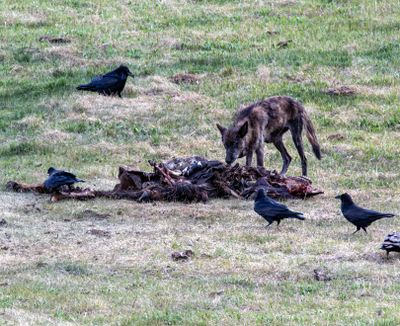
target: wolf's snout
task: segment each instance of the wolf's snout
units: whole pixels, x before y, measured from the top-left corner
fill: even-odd
[[[226,157],[225,161],[229,166],[232,162],[233,163],[234,160],[230,157]]]

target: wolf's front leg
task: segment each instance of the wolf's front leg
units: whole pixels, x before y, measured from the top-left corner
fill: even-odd
[[[262,145],[257,149],[256,150],[257,165],[258,167],[262,167],[265,165],[263,164],[264,158],[264,150]]]
[[[249,151],[246,156],[246,166],[251,166],[252,163],[253,151]]]

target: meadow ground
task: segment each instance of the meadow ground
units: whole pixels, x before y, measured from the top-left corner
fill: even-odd
[[[388,232],[400,229],[400,217],[371,225],[368,234],[349,235],[355,229],[342,218],[333,196],[348,190],[359,203],[375,209],[400,214],[400,111],[399,107],[400,27],[400,8],[397,1],[330,1],[326,0],[280,1],[167,0],[161,1],[27,1],[1,1],[0,12],[0,185],[0,209],[7,224],[0,226],[0,324],[46,324],[151,325],[177,324],[360,325],[399,325],[400,257],[394,253],[388,261],[378,247]],[[228,124],[234,112],[240,105],[271,95],[290,95],[303,102],[315,125],[324,156],[321,162],[315,160],[307,144],[311,180],[326,193],[308,201],[288,201],[289,206],[306,214],[307,221],[285,221],[280,228],[264,229],[265,222],[252,211],[252,201],[215,200],[208,203],[187,205],[171,203],[141,204],[125,201],[61,202],[51,204],[45,196],[5,192],[4,184],[9,180],[35,182],[44,180],[48,166],[61,167],[75,172],[93,187],[107,189],[115,185],[118,165],[132,164],[147,170],[147,159],[165,160],[175,156],[201,155],[211,159],[224,159],[224,154],[215,122]],[[121,99],[77,92],[73,87],[120,64],[126,63],[137,77],[129,80]],[[278,170],[282,161],[273,146],[266,146],[266,166]],[[173,262],[170,257],[171,251],[192,249],[196,255],[188,262]],[[178,73],[193,73],[198,83],[176,85],[169,78]],[[326,89],[346,85],[356,92],[351,96],[333,96],[325,93]],[[294,158],[288,174],[299,175],[300,163],[288,136],[286,142]],[[69,38],[71,43],[53,44],[39,39],[46,35]],[[314,278],[314,269],[321,269],[331,280],[319,281]],[[290,40],[287,47],[278,47],[278,42]],[[93,234],[92,229],[104,231]]]

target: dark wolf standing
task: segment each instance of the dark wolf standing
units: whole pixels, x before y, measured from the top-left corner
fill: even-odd
[[[217,125],[222,137],[222,141],[226,150],[226,163],[231,164],[238,158],[246,156],[246,165],[251,166],[253,154],[255,151],[257,160],[257,166],[263,166],[264,158],[264,154],[263,143],[273,143],[280,153],[282,157],[283,163],[281,174],[285,174],[292,159],[284,145],[282,139],[284,133],[290,130],[294,144],[300,156],[303,176],[307,176],[307,160],[304,153],[302,138],[303,125],[306,130],[306,135],[312,147],[314,153],[317,158],[321,160],[321,153],[313,125],[302,104],[290,97],[284,96],[275,96],[252,104],[239,110],[234,120],[233,124],[230,128],[226,128],[217,123]]]
[[[122,65],[114,70],[102,76],[97,76],[92,79],[90,83],[77,86],[77,90],[82,90],[86,91],[97,92],[102,95],[109,96],[118,94],[118,96],[122,98],[121,93],[125,86],[126,81],[128,76],[135,77],[130,71],[128,67]]]

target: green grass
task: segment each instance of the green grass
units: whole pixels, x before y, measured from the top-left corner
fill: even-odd
[[[0,324],[194,325],[398,325],[399,254],[386,261],[379,247],[386,233],[400,228],[398,218],[371,225],[369,234],[348,235],[354,230],[340,215],[334,194],[350,191],[361,205],[399,214],[400,174],[399,26],[400,10],[397,1],[337,1],[319,0],[258,2],[217,0],[119,1],[47,1],[33,2],[17,0],[1,4],[0,16],[0,185],[12,180],[34,183],[42,181],[49,165],[74,171],[96,189],[113,189],[119,165],[131,164],[148,170],[147,160],[196,155],[222,160],[225,154],[215,123],[229,124],[234,113],[240,105],[273,95],[291,95],[304,104],[314,123],[324,156],[322,161],[315,160],[307,143],[310,177],[326,194],[306,201],[290,201],[287,205],[305,213],[307,221],[286,221],[279,229],[264,230],[262,220],[252,212],[252,203],[233,200],[187,205],[170,203],[140,204],[124,201],[63,202],[51,204],[45,196],[0,192],[2,216],[9,224],[0,228]],[[127,64],[137,77],[128,80],[122,99],[77,92],[74,87],[121,64]],[[178,73],[193,73],[199,77],[199,84],[176,85],[168,79]],[[273,147],[266,145],[265,165],[270,169],[280,169],[280,155]],[[195,252],[194,257],[187,263],[172,262],[170,252],[189,248]],[[325,93],[328,88],[343,85],[356,90],[355,96],[331,96]],[[299,175],[300,163],[289,136],[284,140],[294,159],[288,174]],[[68,37],[72,43],[54,45],[38,40],[45,35]],[[111,214],[110,218],[103,220],[82,217],[86,209]],[[314,268],[323,268],[332,279],[326,282],[316,281],[313,275]],[[87,231],[94,228],[111,232],[111,238],[91,236]],[[292,40],[285,49],[276,46],[281,40]]]

